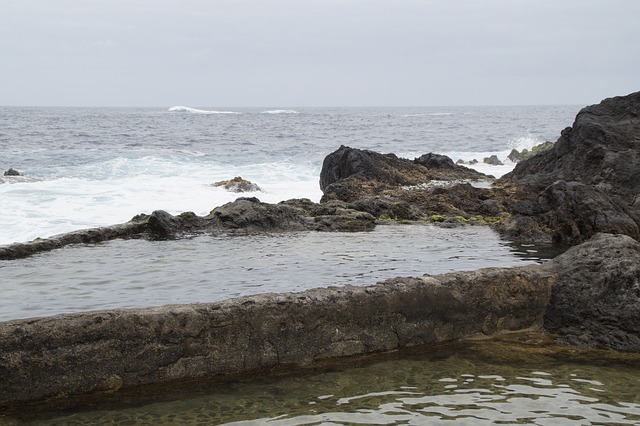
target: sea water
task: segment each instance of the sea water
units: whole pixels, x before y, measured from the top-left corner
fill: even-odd
[[[290,198],[320,199],[318,180],[323,158],[341,145],[392,153],[410,159],[431,151],[467,161],[494,155],[504,161],[512,148],[523,149],[556,137],[571,123],[580,106],[401,108],[213,108],[179,106],[168,108],[0,108],[0,169],[17,168],[24,177],[0,177],[0,246],[82,228],[121,223],[139,213],[162,209],[174,214],[189,210],[201,215],[239,196],[210,185],[215,181],[241,176],[258,184],[263,191],[249,194],[271,203]],[[276,425],[357,424],[640,424],[640,373],[637,360],[615,353],[603,360],[575,349],[567,350],[537,345],[510,346],[500,342],[483,345],[468,343],[344,363],[323,369],[291,372],[260,379],[191,384],[181,388],[156,388],[151,394],[105,397],[100,404],[41,413],[29,410],[0,414],[0,424],[272,424]],[[172,241],[117,240],[93,245],[77,245],[21,260],[0,262],[0,321],[70,312],[177,303],[210,302],[242,295],[336,285],[367,285],[394,276],[415,276],[491,266],[513,266],[539,262],[550,256],[537,246],[515,246],[484,227],[439,228],[427,225],[386,225],[369,232],[347,234],[307,232],[244,236],[204,235]],[[514,168],[507,161],[504,166],[475,165],[481,171],[498,176]]]
[[[383,225],[370,232],[344,233],[300,232],[236,236],[206,235],[170,241],[118,240],[97,244],[69,246],[59,250],[9,262],[0,262],[0,321],[57,314],[118,308],[145,307],[179,303],[215,302],[234,297],[273,292],[297,292],[320,287],[351,285],[370,285],[382,280],[402,276],[417,276],[488,267],[520,266],[536,262],[549,256],[539,247],[517,247],[500,240],[497,234],[488,228],[471,226],[449,229],[424,225]]]
[[[532,425],[554,426],[593,425],[640,425],[640,355],[563,347],[536,336],[523,335],[484,342],[465,342],[341,360],[340,364],[316,365],[311,367],[276,371],[270,376],[211,382],[204,380],[172,386],[159,393],[157,389],[104,396],[101,405],[89,404],[84,407],[69,406],[63,401],[46,411],[22,410],[5,416],[6,424],[55,425],[268,425],[281,426],[304,425]]]
[[[392,153],[410,159],[431,151],[467,161],[496,155],[507,163],[503,166],[475,165],[482,171],[498,176],[514,167],[505,159],[511,148],[522,149],[555,138],[576,113],[578,106],[522,107],[376,108],[199,108],[176,106],[168,108],[0,108],[0,166],[19,170],[23,177],[3,177],[0,186],[0,245],[31,240],[77,229],[124,222],[137,214],[160,209],[176,214],[189,210],[201,215],[240,196],[210,184],[239,175],[258,184],[262,191],[246,194],[270,203],[292,198],[320,199],[319,176],[324,157],[341,145]],[[420,227],[380,227],[373,232],[349,234],[296,233],[239,237],[203,236],[169,242],[114,241],[96,245],[74,246],[22,260],[0,263],[0,321],[69,312],[178,303],[211,302],[237,296],[349,284],[368,285],[391,277],[430,274],[492,266],[512,266],[545,258],[540,256],[525,260],[513,249],[486,228],[473,227],[450,230],[424,226]]]
[[[164,108],[52,108],[0,107],[0,173],[13,167],[25,176],[17,178],[0,176],[0,245],[27,241],[79,229],[125,222],[135,215],[162,209],[174,214],[190,210],[203,216],[217,206],[234,200],[238,195],[210,185],[214,182],[240,176],[259,185],[262,191],[248,194],[268,203],[293,198],[320,199],[319,177],[323,158],[342,145],[388,153],[412,159],[428,152],[450,155],[453,161],[478,159],[480,171],[498,176],[514,167],[507,160],[505,166],[482,165],[482,159],[494,154],[504,161],[512,148],[523,149],[549,140],[555,141],[563,128],[570,125],[580,106],[446,107],[364,108],[200,108],[176,106]]]

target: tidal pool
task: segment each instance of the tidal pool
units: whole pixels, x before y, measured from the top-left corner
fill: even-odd
[[[28,410],[4,415],[7,424],[56,425],[210,425],[214,424],[255,425],[483,425],[510,424],[541,425],[640,425],[640,354],[621,353],[613,351],[579,349],[555,345],[544,335],[521,334],[490,341],[465,342],[341,360],[339,364],[333,364],[279,371],[269,376],[222,382],[198,382],[154,390],[145,394],[112,396],[101,401],[74,407],[54,406],[44,411]]]
[[[551,255],[534,246],[511,246],[487,227],[462,227],[449,229],[427,225],[384,225],[370,232],[350,233],[303,232],[253,235],[217,236],[206,235],[170,241],[118,240],[97,244],[72,246],[20,260],[0,262],[0,321],[73,312],[184,303],[214,302],[234,297],[271,292],[289,292],[336,285],[369,285],[382,280],[399,276],[417,276],[488,267],[510,267],[533,263]]]

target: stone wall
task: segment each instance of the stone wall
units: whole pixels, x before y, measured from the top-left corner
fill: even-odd
[[[541,326],[555,276],[547,265],[506,269],[489,269],[415,278],[396,278],[368,287],[346,287],[312,290],[300,293],[272,294],[234,299],[220,303],[167,306],[143,309],[129,309],[62,315],[0,323],[0,406],[52,398],[113,391],[126,388],[222,374],[226,375],[291,364],[307,364],[319,360],[481,336],[491,336],[505,330],[518,330]]]

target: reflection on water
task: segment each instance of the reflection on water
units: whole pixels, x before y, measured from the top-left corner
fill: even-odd
[[[417,276],[488,267],[510,267],[533,263],[546,256],[533,247],[515,248],[502,241],[495,232],[485,227],[464,227],[449,229],[426,225],[385,225],[371,232],[349,233],[329,233],[307,232],[237,236],[201,236],[173,241],[116,240],[101,244],[74,246],[25,259],[0,263],[0,321],[61,313],[129,307],[140,307],[180,303],[213,302],[234,297],[261,293],[298,291],[334,285],[369,285],[382,280],[399,276]]]
[[[237,380],[224,383],[200,383],[181,390],[175,387],[161,394],[147,395],[145,399],[124,397],[108,406],[84,412],[40,413],[46,420],[31,419],[31,424],[51,425],[120,424],[172,424],[197,425],[220,424],[249,425],[343,425],[347,424],[470,425],[511,424],[547,425],[611,425],[640,424],[640,354],[627,354],[610,351],[581,350],[553,345],[539,336],[521,335],[490,342],[470,342],[432,348],[418,348],[405,352],[351,359],[340,364],[278,373],[266,378]]]

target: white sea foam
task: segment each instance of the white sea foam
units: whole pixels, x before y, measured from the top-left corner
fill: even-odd
[[[183,112],[197,114],[202,114],[206,115],[215,114],[241,114],[240,112],[230,111],[226,111],[206,110],[194,108],[186,106],[174,106],[169,108],[168,112]]]
[[[417,117],[436,116],[447,116],[454,115],[454,113],[448,112],[437,112],[433,113],[415,113],[403,114],[402,117]]]
[[[297,164],[287,161],[239,166],[224,165],[208,161],[180,161],[159,157],[145,157],[137,159],[118,158],[96,164],[83,165],[66,171],[74,176],[57,178],[36,182],[0,185],[0,245],[27,241],[85,228],[111,225],[128,221],[136,214],[164,210],[172,214],[178,214],[185,211],[192,211],[199,215],[206,215],[214,208],[244,195],[255,196],[265,202],[273,203],[292,198],[308,198],[318,202],[322,194],[318,184],[319,169],[310,164]],[[214,182],[235,177],[240,176],[259,185],[264,192],[245,194],[232,193],[210,185]]]
[[[521,137],[515,138],[508,142],[507,146],[508,146],[509,150],[516,149],[520,151],[524,149],[530,149],[534,146],[541,144],[546,141],[530,133],[526,135]]]
[[[270,110],[262,111],[263,114],[297,114],[300,112],[293,110],[289,110],[278,109],[274,110]]]

